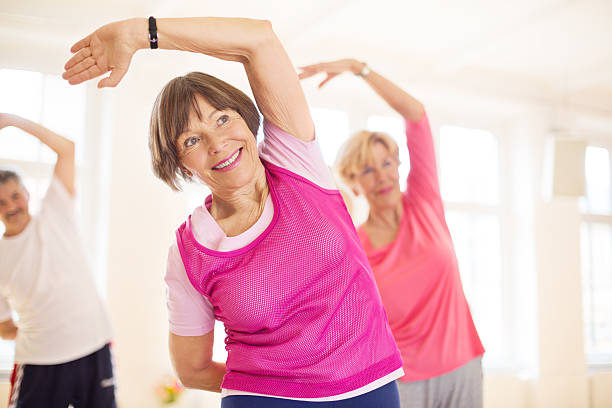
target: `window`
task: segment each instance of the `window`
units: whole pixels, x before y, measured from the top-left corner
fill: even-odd
[[[70,87],[58,76],[22,70],[0,69],[0,112],[13,113],[42,124],[56,132],[75,141],[77,148],[77,166],[83,164],[85,125],[85,87]],[[38,212],[41,201],[48,187],[56,158],[56,154],[35,138],[13,127],[0,130],[0,166],[14,168],[22,175],[24,183],[30,194],[30,208],[33,213]],[[13,368],[14,341],[0,341],[0,372],[8,372]],[[79,176],[77,184],[81,199],[88,193],[79,188],[87,182],[91,176],[89,172],[79,166]],[[4,227],[0,222],[0,235],[4,233]],[[80,207],[80,199],[76,206]],[[92,238],[89,242],[96,242]]]
[[[587,146],[585,160],[586,192],[585,197],[580,200],[580,206],[582,214],[581,233],[581,245],[584,327],[585,351],[587,362],[593,366],[604,364],[608,365],[612,364],[612,188],[611,184],[612,170],[609,150],[603,147],[593,146]]]
[[[499,204],[499,159],[497,141],[496,137],[489,132],[483,130],[471,129],[453,126],[442,126],[441,131],[440,156],[441,174],[441,185],[442,195],[446,201],[460,203],[470,203],[488,206]]]
[[[458,259],[463,286],[477,329],[486,350],[484,366],[497,368],[508,366],[509,354],[507,340],[509,323],[503,319],[506,306],[504,302],[502,256],[502,213],[500,191],[499,150],[497,137],[490,132],[453,126],[442,126],[440,132],[440,185],[442,197],[445,203],[447,224],[451,232]]]
[[[330,166],[333,166],[337,153],[344,142],[348,138],[349,130],[349,125],[348,116],[345,112],[337,110],[321,108],[312,108],[311,113],[315,127],[318,142],[321,148],[325,162]]]

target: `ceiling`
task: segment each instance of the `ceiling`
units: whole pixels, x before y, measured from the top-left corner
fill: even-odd
[[[612,0],[512,0],[439,0],[417,1],[370,0],[366,1],[336,0],[285,1],[275,0],[229,0],[224,2],[201,0],[107,0],[103,2],[88,0],[0,0],[0,63],[15,53],[28,53],[20,43],[27,41],[67,47],[100,25],[118,19],[137,16],[238,16],[270,19],[296,65],[329,59],[350,56],[369,61],[378,70],[394,78],[402,77],[411,83],[459,84],[467,87],[482,86],[501,94],[520,94],[526,98],[574,105],[612,115]]]

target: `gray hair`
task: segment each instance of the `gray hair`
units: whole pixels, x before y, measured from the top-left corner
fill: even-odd
[[[7,169],[4,169],[0,168],[0,185],[4,184],[10,181],[10,180],[14,180],[21,185],[23,185],[22,180],[19,174],[15,171]]]

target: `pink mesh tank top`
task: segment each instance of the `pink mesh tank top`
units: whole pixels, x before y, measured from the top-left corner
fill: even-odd
[[[224,323],[228,356],[222,388],[296,398],[313,398],[337,395],[362,387],[400,368],[402,362],[389,327],[372,272],[339,191],[323,189],[302,177],[264,161],[274,209],[273,220],[265,231],[248,246],[234,251],[220,253],[202,246],[194,239],[188,219],[177,231],[177,242],[186,271],[193,286],[211,301],[216,318]]]

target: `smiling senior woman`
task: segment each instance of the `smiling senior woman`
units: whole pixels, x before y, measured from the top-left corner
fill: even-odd
[[[307,78],[319,73],[328,74],[319,87],[342,72],[351,72],[358,75],[404,119],[411,168],[404,193],[400,189],[398,167],[399,163],[398,146],[390,137],[382,133],[366,131],[358,132],[348,139],[337,155],[337,168],[342,178],[356,193],[365,196],[370,206],[368,219],[358,229],[358,233],[372,267],[381,296],[389,317],[389,323],[402,356],[405,374],[398,383],[402,408],[433,408],[437,407],[474,408],[482,406],[482,379],[481,356],[484,352],[464,294],[452,241],[446,222],[439,188],[432,134],[423,105],[392,82],[368,68],[366,64],[351,58],[303,67],[300,77]]]
[[[268,22],[244,19],[192,18],[149,20],[149,39],[146,19],[132,19],[105,25],[73,46],[74,55],[65,66],[64,78],[74,85],[111,71],[110,77],[100,80],[99,87],[116,86],[128,69],[132,56],[137,50],[151,46],[202,53],[243,64],[258,107],[264,117],[264,140],[258,147],[255,138],[259,125],[258,110],[244,94],[222,81],[198,72],[171,80],[158,95],[151,118],[150,143],[154,172],[172,188],[178,189],[178,177],[200,180],[213,192],[176,232],[176,243],[170,248],[166,275],[170,329],[170,353],[181,382],[190,387],[223,392],[222,407],[298,407],[316,405],[320,407],[399,407],[398,394],[394,380],[403,375],[401,361],[366,257],[340,195],[327,170],[314,135],[313,123],[295,71]],[[228,358],[225,364],[211,361],[214,319],[225,323]]]

